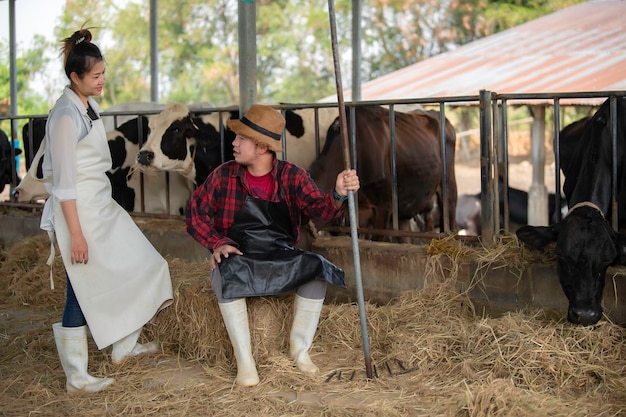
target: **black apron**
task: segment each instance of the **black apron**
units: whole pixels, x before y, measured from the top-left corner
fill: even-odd
[[[224,299],[233,298],[273,295],[289,292],[314,279],[322,279],[329,283],[345,289],[344,271],[320,255],[294,247],[295,243],[288,207],[284,201],[274,202],[248,196],[236,216],[227,236],[238,244],[243,255],[232,254],[218,265],[222,280],[222,295]]]

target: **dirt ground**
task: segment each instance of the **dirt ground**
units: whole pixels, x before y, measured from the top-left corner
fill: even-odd
[[[471,248],[450,248],[449,255],[431,248],[431,286],[421,291],[410,291],[386,306],[365,305],[371,363],[374,374],[368,379],[359,313],[356,304],[324,305],[311,353],[321,372],[314,379],[298,373],[287,353],[292,310],[290,297],[258,298],[249,302],[252,345],[261,381],[256,387],[244,388],[233,384],[236,371],[233,355],[216,303],[206,279],[207,263],[190,263],[168,258],[177,301],[146,326],[142,340],[158,340],[162,347],[160,353],[129,359],[120,366],[111,365],[110,348],[99,351],[90,339],[88,368],[93,375],[115,377],[115,383],[100,393],[68,396],[50,325],[61,319],[64,294],[63,267],[57,258],[53,266],[56,290],[49,289],[49,270],[45,263],[49,246],[45,236],[22,241],[0,253],[0,278],[3,284],[0,293],[0,416],[246,416],[250,415],[279,416],[369,417],[408,416],[492,417],[501,416],[609,417],[626,414],[626,330],[605,320],[592,327],[573,326],[558,318],[550,318],[540,311],[520,311],[488,318],[475,311],[469,298],[455,289],[454,267],[445,270],[438,258],[456,259]],[[485,253],[470,256],[484,260]],[[507,260],[509,268],[518,261]],[[511,248],[517,257],[520,248]]]

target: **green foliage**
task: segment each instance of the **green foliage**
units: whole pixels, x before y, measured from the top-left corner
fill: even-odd
[[[32,42],[33,46],[24,50],[23,54],[16,58],[16,74],[17,114],[43,114],[48,112],[49,108],[48,103],[41,92],[31,87],[39,71],[47,64],[48,60],[43,52],[50,46],[41,35],[36,35]],[[0,97],[3,97],[0,102],[0,116],[8,115],[10,112],[10,99],[11,95],[9,53],[9,46],[0,41]],[[8,120],[4,120],[0,122],[0,128],[6,132],[10,132],[10,124]],[[20,133],[25,120],[19,120],[17,126]],[[22,134],[18,134],[18,139],[21,135]]]
[[[466,43],[584,0],[445,0],[440,2],[419,0],[362,0],[362,52],[361,79],[367,81]],[[100,102],[104,109],[115,103],[131,101],[151,101],[150,1],[146,0],[66,0],[64,11],[55,28],[55,41],[35,39],[34,47],[18,51],[18,82],[20,114],[45,113],[67,81],[63,75],[62,85],[54,85],[47,73],[52,54],[57,61],[61,40],[84,25],[91,28],[96,43],[102,48],[107,64],[107,83]],[[231,0],[158,0],[158,102],[209,102],[216,105],[230,105],[239,101],[238,2]],[[255,4],[257,43],[257,100],[267,102],[312,102],[335,93],[335,82],[327,3],[304,0],[256,0]],[[352,0],[336,0],[334,4],[343,85],[351,84]],[[0,86],[4,97],[9,97],[7,45],[0,45],[0,78],[5,81]],[[44,80],[44,90],[32,91],[34,79]]]

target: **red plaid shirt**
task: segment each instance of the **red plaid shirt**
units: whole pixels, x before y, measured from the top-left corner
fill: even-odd
[[[238,245],[226,236],[234,221],[235,215],[241,208],[249,194],[249,190],[245,175],[245,167],[233,161],[229,161],[216,168],[208,177],[204,183],[195,190],[190,199],[186,215],[186,230],[193,238],[205,247],[212,250],[224,244]],[[275,179],[275,186],[271,201],[279,201],[281,197],[285,200],[289,210],[294,236],[298,242],[302,216],[330,220],[341,216],[345,204],[337,210],[332,191],[321,192],[306,170],[286,161],[274,159],[272,175]]]

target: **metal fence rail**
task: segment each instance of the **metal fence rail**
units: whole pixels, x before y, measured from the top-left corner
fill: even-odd
[[[482,241],[487,244],[494,241],[502,233],[509,232],[508,170],[509,166],[508,137],[510,125],[515,123],[508,120],[510,107],[529,106],[539,110],[540,121],[536,114],[532,125],[544,126],[547,109],[551,109],[552,131],[554,136],[555,190],[560,191],[561,176],[560,171],[560,132],[562,128],[561,113],[562,106],[586,100],[595,107],[607,99],[612,99],[611,114],[613,145],[616,150],[617,125],[626,121],[617,121],[615,103],[616,98],[626,96],[625,91],[601,92],[524,94],[501,94],[489,91],[481,91],[475,96],[443,97],[377,101],[345,102],[350,121],[349,126],[354,126],[356,108],[360,106],[384,106],[390,110],[391,141],[393,150],[390,163],[393,172],[392,189],[392,212],[391,227],[387,230],[359,229],[359,233],[377,236],[384,239],[399,237],[430,239],[454,232],[447,220],[450,208],[447,203],[448,189],[446,179],[449,174],[449,167],[444,166],[441,182],[443,209],[444,214],[439,232],[408,232],[399,230],[396,164],[394,113],[405,108],[420,107],[437,110],[440,115],[441,132],[440,143],[443,160],[445,161],[445,125],[447,116],[459,108],[475,108],[478,112],[480,139],[480,179],[482,214]],[[319,120],[319,110],[323,108],[337,108],[336,103],[295,103],[274,106],[281,111],[313,108],[315,120],[315,153],[319,155],[321,147]],[[531,138],[533,167],[543,173],[545,158],[545,145]],[[118,126],[119,117],[151,116],[159,110],[129,110],[120,112],[103,112],[102,117],[113,117],[113,126]],[[239,109],[232,106],[191,109],[193,115],[201,115],[216,112],[228,112]],[[41,208],[40,204],[19,204],[12,198],[8,201],[0,202],[0,206],[36,209]],[[46,117],[48,115],[30,115],[26,116],[2,116],[0,120],[20,121]],[[614,209],[612,223],[617,229],[617,185],[614,180],[612,205]],[[224,141],[225,121],[220,117],[218,126],[222,140],[222,161],[227,159],[224,153]],[[143,203],[141,209],[133,215],[163,218],[180,216],[144,213]],[[352,155],[356,155],[356,141],[354,129],[350,127],[349,138]],[[12,161],[14,156],[15,143],[21,132],[10,132],[9,138],[12,143]],[[13,190],[19,182],[16,166],[12,164],[13,181],[9,186]],[[289,159],[290,150],[283,136],[283,158]],[[330,227],[330,231],[349,233],[349,227]],[[615,177],[617,170],[617,153],[614,152],[612,173]],[[30,154],[22,157],[31,159],[36,151],[30,146]],[[562,198],[560,192],[556,192],[557,208]],[[506,186],[502,188],[504,195],[500,198],[500,181]],[[502,203],[504,215],[501,222],[499,214]],[[358,170],[359,161],[354,160],[352,165]],[[540,177],[534,173],[533,181]],[[15,121],[10,126],[18,126]]]

